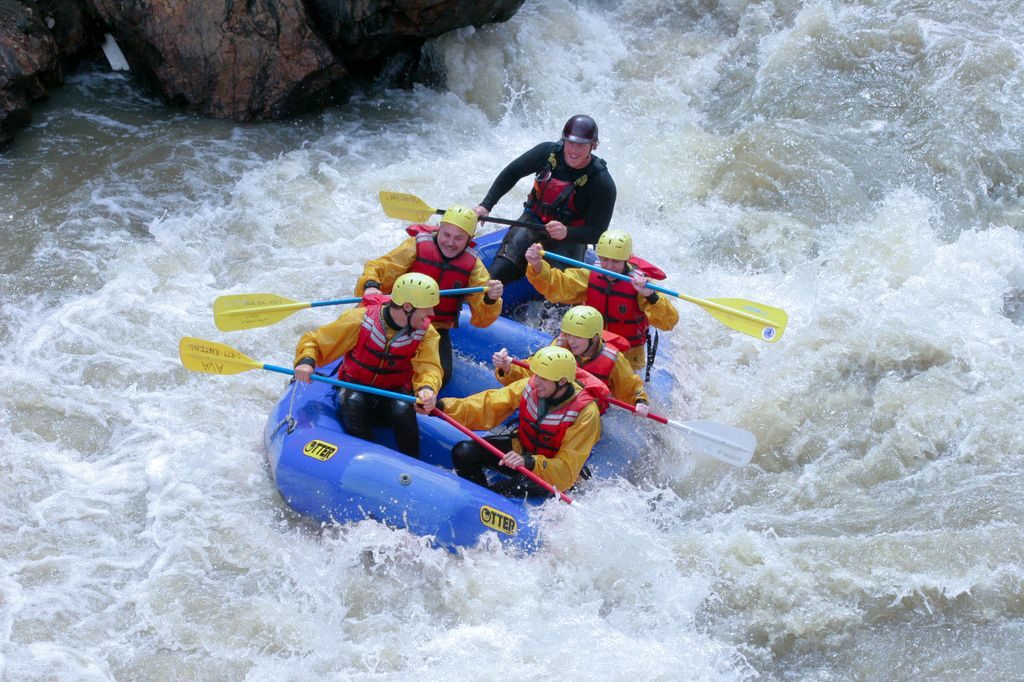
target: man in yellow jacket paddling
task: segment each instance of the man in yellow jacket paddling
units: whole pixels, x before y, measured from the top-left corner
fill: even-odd
[[[438,332],[431,326],[430,317],[440,298],[438,284],[430,276],[410,272],[395,279],[391,296],[369,296],[364,299],[366,306],[349,309],[335,321],[302,336],[296,349],[295,376],[297,380],[308,383],[315,367],[326,365],[343,356],[344,360],[338,371],[340,380],[403,393],[415,394],[420,404],[414,408],[409,402],[353,390],[345,389],[339,394],[339,415],[347,433],[365,440],[372,440],[371,426],[392,426],[399,452],[418,458],[420,447],[416,411],[429,412],[434,406],[441,382],[441,367],[438,352]]]
[[[394,249],[380,257],[367,262],[354,290],[357,295],[372,295],[391,292],[396,278],[408,272],[419,272],[433,277],[441,290],[482,287],[487,291],[461,296],[445,296],[434,309],[432,324],[440,335],[439,353],[443,370],[443,383],[447,383],[452,374],[452,349],[449,330],[457,325],[463,301],[469,305],[471,313],[470,323],[477,327],[488,327],[499,317],[502,307],[503,283],[496,279],[491,279],[487,269],[471,244],[479,221],[476,213],[467,207],[451,206],[442,216],[439,227],[423,224],[411,225],[405,230],[410,236]]]
[[[554,303],[587,304],[597,309],[603,315],[605,327],[626,339],[629,347],[625,354],[634,370],[643,369],[647,363],[645,344],[650,326],[667,331],[672,329],[679,321],[678,312],[669,300],[646,286],[652,273],[644,270],[652,270],[664,277],[659,269],[633,256],[631,236],[620,230],[609,230],[600,236],[596,248],[601,267],[610,271],[631,276],[632,282],[627,282],[579,267],[560,270],[551,267],[543,258],[543,249],[539,243],[529,246],[525,255],[528,265],[526,272],[528,281],[548,300]]]
[[[446,398],[438,401],[438,408],[472,430],[493,429],[519,409],[518,430],[514,435],[489,436],[484,439],[507,454],[500,461],[474,440],[460,442],[451,450],[455,471],[462,477],[507,496],[550,495],[548,491],[513,470],[522,465],[557,489],[566,490],[576,483],[601,432],[598,404],[599,389],[576,382],[576,362],[571,352],[563,348],[549,346],[539,350],[530,360],[531,375],[502,388],[486,390],[464,398]],[[499,464],[509,468],[501,471],[511,477],[489,486],[484,468],[497,468]]]

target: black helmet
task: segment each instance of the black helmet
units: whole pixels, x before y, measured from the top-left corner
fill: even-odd
[[[563,128],[562,137],[563,140],[577,143],[598,143],[598,127],[594,119],[586,115],[575,115],[568,120]]]

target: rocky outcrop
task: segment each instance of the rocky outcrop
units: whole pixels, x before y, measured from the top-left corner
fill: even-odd
[[[58,47],[59,55],[64,64],[72,65],[83,56],[95,50],[97,45],[101,43],[106,30],[101,19],[92,5],[80,0],[35,0],[23,4],[34,6],[43,18]]]
[[[354,79],[373,76],[387,60],[400,53],[412,62],[426,40],[457,28],[508,20],[524,0],[225,0],[0,0],[0,147],[7,141],[12,130],[28,121],[31,102],[47,97],[48,89],[63,82],[63,68],[88,51],[96,51],[106,32],[115,36],[135,76],[171,103],[208,115],[237,120],[285,118],[342,96]]]
[[[383,0],[354,0],[348,3],[335,0],[307,0],[306,4],[328,43],[353,71],[357,71],[393,54],[420,47],[426,39],[433,38],[460,27],[508,21],[522,5],[524,0],[494,0],[490,2]]]
[[[259,118],[280,118],[308,108],[346,77],[347,72],[313,28],[300,0],[250,0],[244,3],[233,0],[193,0],[189,2],[163,2],[156,0],[92,0],[121,46],[133,70],[148,80],[169,101],[212,116],[240,120]]]
[[[0,148],[8,143],[14,130],[27,124],[31,117],[30,104],[47,97],[48,88],[63,83],[58,47],[41,14],[33,9],[13,0],[0,0]]]

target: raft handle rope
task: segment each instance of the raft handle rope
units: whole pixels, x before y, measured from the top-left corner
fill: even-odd
[[[297,424],[297,420],[293,416],[294,404],[298,387],[301,382],[292,379],[288,382],[291,384],[291,395],[289,401],[288,413],[274,429],[275,434],[283,425],[288,424],[287,433],[290,434],[293,432]]]

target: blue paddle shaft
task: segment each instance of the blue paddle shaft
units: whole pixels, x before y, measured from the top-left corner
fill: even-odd
[[[545,251],[543,257],[584,268],[615,278],[625,281],[633,281],[630,276],[614,272],[601,267],[589,264],[557,254]],[[671,290],[649,283],[645,286],[651,289],[677,298],[681,298],[680,294]]]
[[[355,298],[337,299],[311,302],[309,305],[311,308],[325,306],[341,305],[361,302],[362,298],[354,297]],[[461,288],[442,290],[438,293],[442,296],[451,296],[464,295],[481,292],[485,291],[485,287],[470,287],[466,288]]]
[[[339,299],[310,302],[310,307],[315,307],[339,305],[357,303],[363,299],[355,297],[353,298]]]
[[[471,294],[485,291],[486,287],[479,286],[481,287],[475,287],[461,288],[442,290],[439,292],[441,296],[451,296]]]
[[[340,387],[369,393],[412,403],[417,402],[414,396],[372,387],[329,378],[314,374],[311,377],[312,380]],[[262,368],[266,370],[283,374],[294,376],[295,373],[293,369],[263,363]]]

